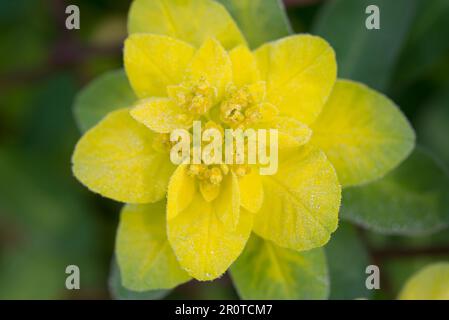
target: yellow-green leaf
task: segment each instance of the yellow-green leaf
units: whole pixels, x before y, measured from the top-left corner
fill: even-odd
[[[150,33],[166,35],[180,39],[198,47],[209,37],[213,37],[220,41],[226,49],[231,49],[240,44],[245,44],[245,39],[232,18],[222,5],[212,0],[135,0],[130,9],[128,19],[128,30],[129,34],[138,33]]]
[[[330,97],[318,119],[312,126],[313,132],[312,143],[323,150],[336,169],[339,179],[343,186],[348,186],[362,184],[380,178],[399,164],[408,156],[415,146],[415,136],[414,131],[405,117],[394,103],[383,95],[359,83],[345,80],[338,80]]]
[[[146,203],[160,201],[165,195],[169,179],[175,168],[170,161],[168,153],[157,152],[153,147],[153,140],[155,136],[148,128],[134,120],[129,114],[129,109],[121,109],[111,113],[82,137],[77,144],[72,159],[72,169],[76,178],[94,192],[117,201],[128,203]]]
[[[75,118],[80,129],[84,132],[91,128],[110,112],[119,109],[129,107],[138,99],[131,88],[126,75],[124,71],[121,69],[108,72],[95,79],[79,92],[73,105]]]
[[[294,148],[279,158],[279,170],[275,175],[263,177],[264,201],[261,210],[255,215],[254,230],[259,236],[272,241],[280,246],[298,250],[307,250],[322,246],[328,242],[331,233],[337,228],[341,194],[341,189],[334,169],[322,151],[306,146],[301,148]]]
[[[400,294],[398,299],[405,300],[449,300],[449,263],[445,262],[441,262],[430,265],[426,267],[413,276],[408,280]]]
[[[135,291],[125,288],[122,283],[122,279],[118,265],[114,256],[111,266],[109,275],[108,284],[109,291],[113,299],[120,300],[158,300],[163,298],[170,293],[170,289],[161,289],[142,291]]]
[[[122,209],[118,230],[116,244],[116,252],[122,280],[122,283],[125,288],[135,291],[143,291],[159,289],[169,289],[189,280],[190,278],[186,272],[181,268],[168,241],[166,233],[166,227],[165,200],[157,203],[145,205],[127,205]]]
[[[241,298],[246,299],[326,299],[329,292],[329,286],[328,271],[324,251],[321,249],[315,249],[310,251],[300,252],[280,247],[271,242],[253,235],[239,259],[235,262],[231,268],[231,276],[238,292]]]

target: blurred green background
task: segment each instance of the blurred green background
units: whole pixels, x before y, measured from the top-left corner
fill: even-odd
[[[108,282],[120,207],[117,203],[103,199],[89,192],[72,177],[70,165],[71,152],[80,135],[73,118],[72,105],[76,93],[92,79],[106,71],[122,68],[121,46],[126,34],[126,16],[131,1],[93,0],[0,0],[0,193],[0,299],[106,299],[116,297],[144,298],[149,296],[128,294],[113,278]],[[445,167],[449,167],[449,0],[328,0],[286,0],[288,15],[295,31],[317,34],[327,39],[336,50],[339,64],[339,76],[361,81],[387,94],[402,108],[418,132],[418,142],[439,157]],[[447,229],[431,235],[416,237],[381,236],[343,222],[327,248],[331,279],[331,298],[355,298],[359,297],[394,298],[408,277],[428,262],[449,260],[449,234]],[[168,298],[213,299],[233,299],[238,298],[227,275],[212,283],[189,283],[181,286],[169,294]],[[375,263],[381,267],[381,291],[369,292],[364,289],[365,265]],[[377,4],[381,9],[381,30],[369,31],[364,28],[366,15],[363,9],[370,4]],[[79,265],[81,272],[81,289],[69,291],[65,287],[65,267],[72,264]],[[70,4],[78,5],[81,12],[81,30],[65,29],[65,7]]]

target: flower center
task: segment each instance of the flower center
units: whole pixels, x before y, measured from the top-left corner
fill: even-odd
[[[226,164],[217,165],[193,164],[190,164],[188,170],[188,175],[195,177],[199,180],[213,185],[220,185],[223,179],[229,172],[229,168]]]
[[[178,85],[170,86],[167,88],[169,97],[180,107],[189,113],[199,116],[207,113],[212,108],[216,101],[217,97],[217,89],[209,84],[209,82],[203,78],[202,78],[195,82],[185,81]]]
[[[242,177],[250,173],[251,169],[249,165],[245,164],[233,164],[231,165],[214,163],[212,164],[206,164],[202,158],[201,164],[190,164],[188,170],[188,175],[195,177],[199,180],[201,184],[208,184],[214,186],[219,186],[224,178],[229,172],[231,169],[238,177]],[[222,126],[212,121],[208,121],[205,125],[205,130],[210,129],[215,129],[221,134],[222,138],[222,143],[225,143],[224,134],[224,130]],[[191,158],[193,157],[194,151],[192,146],[190,154]],[[206,142],[202,141],[201,144],[205,148]],[[235,158],[236,149],[233,149],[234,155]],[[226,147],[222,145],[223,151]]]
[[[251,168],[249,165],[245,164],[228,165],[224,164],[217,165],[195,164],[190,164],[187,171],[189,175],[198,179],[202,183],[208,184],[219,187],[224,178],[231,170],[239,177],[243,177],[251,172]]]
[[[220,106],[220,112],[221,120],[232,128],[241,128],[246,127],[262,119],[261,105],[265,94],[265,83],[260,82],[254,85],[238,88],[234,86],[228,86],[226,97]]]

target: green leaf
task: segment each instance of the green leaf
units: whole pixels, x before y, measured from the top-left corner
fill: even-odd
[[[82,132],[85,132],[96,124],[107,114],[112,111],[123,108],[130,107],[137,99],[129,84],[127,77],[124,71],[121,69],[106,73],[95,79],[89,84],[77,95],[74,106],[74,112],[77,123]]]
[[[341,213],[343,217],[367,228],[381,233],[389,234],[413,235],[433,232],[441,229],[449,224],[449,178],[446,171],[437,161],[424,151],[418,149],[396,169],[382,179],[362,187],[357,187],[345,189],[343,195],[343,203]]]
[[[363,232],[364,239],[368,244],[382,271],[381,282],[381,292],[375,292],[376,298],[389,299],[395,299],[408,279],[415,273],[427,265],[439,261],[449,261],[449,250],[444,250],[449,244],[449,233],[447,228],[435,234],[419,237],[389,236],[371,232]]]
[[[170,293],[170,290],[152,290],[140,292],[133,291],[126,288],[122,285],[122,280],[120,275],[120,271],[114,257],[111,267],[108,284],[110,292],[113,298],[119,300],[155,300],[163,298]]]
[[[365,272],[366,267],[370,264],[368,254],[357,235],[356,229],[348,223],[340,222],[340,225],[325,248],[329,269],[331,288],[330,299],[346,299],[369,298],[372,291],[366,289],[365,282],[367,276]]]
[[[18,70],[28,70],[40,67],[45,64],[50,54],[50,49],[52,44],[51,39],[47,34],[52,31],[52,26],[48,17],[48,10],[37,1],[17,0],[19,1],[0,1],[0,35],[3,49],[0,53],[0,69],[3,75],[14,83],[18,79],[8,76],[8,72],[14,73]],[[23,85],[25,81],[17,81],[17,84]],[[20,24],[13,23],[21,20]]]
[[[46,157],[56,165],[66,169],[66,164],[67,156],[71,154],[73,146],[79,135],[73,116],[71,109],[72,103],[77,91],[77,87],[76,82],[73,76],[67,73],[59,73],[53,75],[46,80],[39,84],[39,90],[34,100],[28,104],[33,106],[33,108],[28,107],[28,112],[26,124],[26,129],[24,137],[24,144],[34,150]]]
[[[343,187],[361,185],[377,180],[395,168],[408,157],[415,147],[415,133],[408,120],[391,100],[378,92],[356,82],[344,80],[337,80],[332,93],[317,120],[311,127],[313,132],[312,143],[324,151],[336,170],[339,180]]]
[[[43,250],[35,246],[24,246],[22,245],[9,252],[2,252],[0,262],[0,300],[17,299],[62,299],[66,287],[64,286],[66,275],[64,271],[68,261],[59,255],[53,250],[47,247]],[[55,272],[55,270],[60,270],[60,272]]]
[[[292,33],[292,30],[282,2],[279,0],[219,0],[227,9],[236,21],[246,38],[251,48],[256,48],[264,43],[287,36]]]
[[[246,248],[238,259],[231,268],[231,276],[238,292],[241,298],[246,299],[327,299],[329,288],[328,272],[324,252],[321,248],[300,252],[289,249],[279,247],[270,241],[265,240],[253,234],[247,244]]]
[[[400,57],[395,79],[395,84],[402,84],[413,80],[431,69],[446,56],[449,48],[449,41],[444,40],[445,30],[449,30],[449,1],[445,0],[421,0],[418,10],[418,13],[412,26],[409,37],[404,46],[403,53]]]
[[[168,241],[166,231],[166,201],[161,201],[157,203],[145,205],[126,205],[122,210],[117,234],[116,249],[117,260],[120,268],[122,279],[122,283],[125,288],[135,291],[145,291],[159,289],[170,289],[180,284],[190,280],[190,276],[181,268]]]
[[[321,36],[330,42],[336,52],[339,71],[339,77],[347,78],[363,82],[378,90],[383,91],[387,86],[411,24],[417,7],[417,0],[336,0],[326,2],[319,14],[312,32]],[[369,15],[364,12],[369,5],[377,5],[380,10],[380,29],[368,30],[364,24]]]
[[[66,275],[64,271],[68,265],[75,264],[82,270],[82,283],[81,290],[71,293],[79,297],[89,293],[89,289],[100,285],[101,273],[101,260],[91,258],[101,256],[100,242],[96,241],[99,231],[93,208],[80,191],[81,187],[64,171],[55,169],[54,165],[49,165],[49,160],[38,153],[26,152],[22,149],[2,148],[0,150],[0,175],[2,179],[0,186],[0,231],[1,235],[0,270],[0,299],[60,299],[67,296],[68,292],[64,285]]]
[[[449,119],[449,88],[447,85],[445,89],[422,107],[422,111],[417,120],[417,126],[418,136],[421,140],[420,142],[431,150],[443,160],[448,168],[449,166],[449,125],[448,127]]]

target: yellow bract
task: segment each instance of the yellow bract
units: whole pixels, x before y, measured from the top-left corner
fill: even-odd
[[[174,39],[169,37],[150,34],[133,34],[125,41],[124,52],[124,63],[126,72],[131,85],[136,94],[139,98],[158,97],[168,96],[166,90],[167,86],[179,83],[183,80],[184,72],[187,66],[194,54],[195,50],[192,46],[182,41]]]
[[[125,43],[125,50],[124,57],[127,74],[134,89],[142,100],[137,103],[131,114],[136,120],[144,124],[152,130],[161,133],[168,133],[175,129],[191,128],[193,120],[205,114],[222,99],[228,86],[232,81],[232,64],[228,54],[217,40],[209,39],[196,51],[189,44],[168,37],[148,34],[137,34],[129,37]]]
[[[72,158],[74,175],[91,190],[104,196],[124,203],[146,203],[158,201],[164,198],[169,179],[175,168],[169,158],[169,154],[156,151],[153,147],[153,140],[156,135],[131,117],[128,109],[123,109],[111,113],[96,126],[87,132],[77,144]]]
[[[262,78],[267,82],[267,100],[277,106],[282,114],[294,117],[306,124],[312,123],[318,116],[331,91],[336,79],[337,66],[333,49],[321,38],[309,35],[296,35],[263,45],[255,53]]]
[[[118,229],[116,249],[117,258],[121,273],[122,282],[125,287],[135,291],[143,291],[159,289],[168,289],[187,281],[191,278],[188,275],[180,266],[167,239],[165,216],[165,202],[157,202],[159,203],[144,205],[127,205],[123,208]]]
[[[449,263],[435,263],[425,268],[414,275],[407,282],[399,295],[399,299],[404,300],[449,300]]]
[[[161,133],[169,133],[176,129],[187,129],[191,127],[194,117],[174,103],[173,101],[167,98],[150,98],[139,101],[130,112],[131,116],[136,120],[145,125],[153,131]]]
[[[239,201],[238,187],[232,182],[226,187],[227,191],[221,193],[213,202],[207,202],[200,193],[196,192],[190,203],[185,209],[174,214],[169,212],[168,224],[168,238],[181,265],[190,275],[199,280],[212,280],[222,275],[243,250],[252,228],[252,214],[239,207]],[[170,187],[168,197],[169,208],[173,208],[169,203],[176,200],[176,194],[170,194]],[[235,179],[228,177],[230,181]],[[236,227],[232,227],[237,221]]]
[[[168,194],[172,194],[173,198],[168,201],[167,206],[167,219],[169,220],[176,217],[179,213],[185,210],[190,204],[196,192],[196,187],[194,178],[188,175],[188,165],[180,165],[173,174],[170,180],[168,188]]]
[[[249,49],[245,46],[242,45],[235,48],[229,52],[229,55],[232,63],[233,81],[234,85],[238,86],[242,86],[255,83],[260,80],[260,74],[255,57]]]
[[[185,41],[192,44],[197,47],[201,46],[205,40],[211,37],[215,38],[227,49],[231,49],[240,44],[247,43],[234,21],[224,7],[215,1],[209,0],[137,0],[133,2],[130,10],[128,20],[128,30],[130,34],[137,33],[149,33],[165,35]]]
[[[238,180],[240,192],[240,198],[242,207],[249,211],[253,213],[257,213],[260,209],[263,203],[264,197],[264,192],[261,179],[258,172],[253,168],[250,173],[242,177]]]
[[[355,185],[368,182],[381,177],[402,162],[410,153],[413,149],[415,144],[415,134],[407,120],[393,102],[386,97],[363,85],[355,82],[344,80],[338,80],[334,89],[318,120],[312,125],[313,135],[312,143],[323,150],[336,169],[340,182],[345,186]]]
[[[188,80],[195,82],[199,82],[203,79],[205,79],[209,85],[217,89],[217,101],[221,100],[225,92],[226,87],[232,80],[232,65],[228,54],[218,41],[213,39],[208,39],[196,53],[191,62],[186,75]]]
[[[278,174],[263,177],[264,195],[264,201],[261,210],[255,215],[254,230],[259,236],[272,241],[280,246],[298,250],[307,250],[324,245],[329,239],[332,232],[336,230],[338,222],[338,214],[341,196],[341,189],[335,171],[323,152],[317,149],[306,146],[304,147],[285,150],[280,160]]]
[[[300,121],[294,118],[285,116],[280,116],[270,111],[269,113],[270,115],[254,126],[255,128],[270,129],[274,129],[278,130],[278,144],[279,148],[290,148],[299,147],[308,143],[312,136],[312,130],[306,125]],[[263,104],[266,106],[270,106],[272,104]]]

